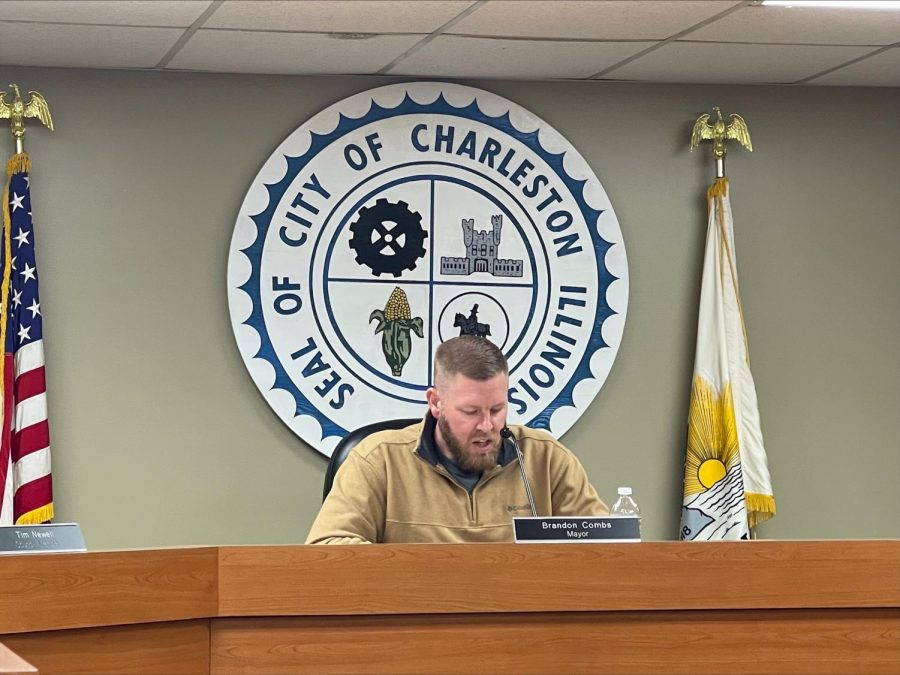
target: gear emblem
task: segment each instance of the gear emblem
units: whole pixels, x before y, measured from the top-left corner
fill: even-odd
[[[349,245],[356,253],[356,262],[370,268],[374,276],[379,276],[383,273],[389,273],[398,278],[404,270],[412,270],[416,267],[417,261],[425,256],[424,239],[429,235],[421,225],[421,214],[412,211],[404,201],[392,202],[382,198],[377,200],[374,206],[361,208],[357,214],[357,219],[349,227],[352,235]]]

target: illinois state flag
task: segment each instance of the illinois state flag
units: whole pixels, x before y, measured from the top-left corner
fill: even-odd
[[[690,405],[684,481],[684,494],[680,537],[687,540],[726,540],[749,539],[750,528],[774,515],[775,504],[761,431],[755,386],[750,369],[748,347],[739,292],[734,249],[733,223],[727,178],[718,178],[708,191],[709,217],[701,291],[697,341]]]
[[[2,288],[0,292],[0,341],[5,345],[0,386],[2,429],[0,440],[0,525],[43,523],[53,519],[53,509],[41,310],[39,300],[29,182],[30,161],[25,153],[13,155],[8,162],[3,201],[3,236],[0,248],[0,268],[2,272]]]

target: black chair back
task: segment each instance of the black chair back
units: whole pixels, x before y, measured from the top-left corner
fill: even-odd
[[[367,425],[350,432],[342,439],[338,443],[333,452],[326,471],[323,490],[323,501],[328,495],[332,488],[335,475],[353,448],[369,435],[379,431],[393,429],[400,429],[420,422],[422,418],[413,418],[411,419],[403,419],[385,420]]]

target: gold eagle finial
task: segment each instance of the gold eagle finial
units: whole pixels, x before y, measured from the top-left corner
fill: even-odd
[[[36,118],[52,131],[54,127],[48,104],[45,99],[39,92],[29,91],[30,98],[27,104],[23,101],[17,84],[13,83],[9,85],[13,90],[13,98],[11,103],[6,102],[6,92],[0,93],[0,119],[10,119],[11,134],[18,140],[23,138],[26,131],[25,118]]]
[[[752,145],[748,127],[745,120],[739,115],[735,114],[730,115],[730,121],[727,126],[724,121],[719,107],[713,107],[717,117],[713,124],[709,124],[710,114],[703,114],[696,121],[693,128],[691,142],[691,151],[700,145],[701,141],[709,140],[713,141],[713,154],[717,159],[724,158],[727,152],[725,142],[729,140],[736,140],[747,149],[752,152]]]

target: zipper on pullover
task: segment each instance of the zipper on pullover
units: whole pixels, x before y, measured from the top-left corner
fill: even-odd
[[[469,510],[469,517],[470,523],[477,523],[477,505],[475,501],[475,492],[479,490],[485,484],[511,465],[513,463],[503,466],[500,465],[482,474],[482,477],[473,489],[472,493],[469,493],[464,486],[457,481],[442,464],[432,464],[416,452],[416,456],[422,461],[426,462],[435,471],[440,475],[448,479],[451,484],[466,493]]]
[[[477,523],[476,517],[477,515],[474,499],[474,491],[470,494],[463,485],[460,484],[447,470],[443,465],[439,464],[430,465],[438,474],[448,479],[451,484],[466,494],[467,499],[470,523]],[[423,457],[421,461],[426,461]]]

